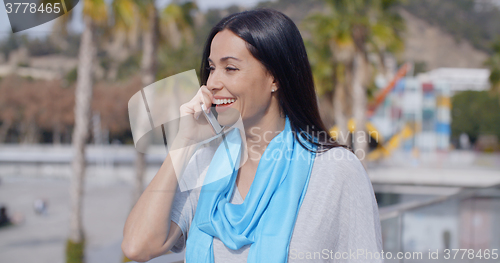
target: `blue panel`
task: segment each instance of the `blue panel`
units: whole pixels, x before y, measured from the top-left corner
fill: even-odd
[[[400,92],[404,91],[405,85],[406,84],[406,80],[405,78],[401,78],[395,85],[395,89],[394,87],[393,92]]]
[[[437,133],[444,134],[451,134],[450,124],[438,122],[437,121],[435,125],[436,131]]]

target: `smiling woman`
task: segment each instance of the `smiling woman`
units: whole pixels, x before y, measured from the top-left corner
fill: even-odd
[[[211,92],[216,100],[222,99],[224,103],[226,99],[231,99],[235,101],[228,105],[223,105],[217,104],[216,109],[219,113],[228,107],[232,107],[238,110],[241,114],[243,121],[253,126],[258,123],[272,123],[281,125],[281,131],[284,126],[284,119],[279,120],[279,108],[277,97],[272,95],[272,90],[277,90],[277,84],[274,78],[262,64],[250,52],[247,47],[247,42],[228,29],[224,29],[216,34],[211,41],[209,56],[207,59],[208,63],[208,69],[203,68],[202,79],[206,86]],[[219,121],[224,122],[224,118]]]
[[[205,45],[201,69],[202,86],[195,97],[180,108],[181,116],[193,116],[186,119],[173,143],[176,151],[170,154],[131,212],[125,225],[122,249],[129,258],[139,261],[145,261],[169,251],[179,252],[186,248],[186,262],[284,262],[307,259],[318,261],[381,262],[380,254],[382,247],[378,209],[370,180],[360,162],[353,153],[333,140],[325,128],[319,114],[311,71],[303,41],[295,24],[286,16],[278,11],[263,9],[233,14],[223,19],[212,29]],[[225,115],[228,109],[238,110],[245,130],[245,138],[239,138],[240,133],[228,132],[227,140],[245,140],[248,150],[248,159],[240,168],[223,161],[227,150],[239,152],[239,148],[224,148],[224,144],[217,140],[198,150],[192,143],[203,141],[213,135],[208,124],[199,120],[202,103],[208,108],[215,103],[220,124],[225,125],[231,122]],[[231,175],[188,191],[179,191],[173,166],[182,167],[181,184],[195,182],[205,175],[205,182],[228,170],[233,171]],[[350,255],[356,251],[355,258],[342,256]],[[300,257],[309,254],[311,258]]]

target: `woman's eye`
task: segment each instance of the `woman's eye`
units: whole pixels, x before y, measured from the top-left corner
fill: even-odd
[[[226,67],[226,69],[225,67],[226,71],[234,71],[239,70],[238,68],[230,67]],[[214,71],[215,69],[215,67],[213,66],[209,66],[205,68],[210,72]]]

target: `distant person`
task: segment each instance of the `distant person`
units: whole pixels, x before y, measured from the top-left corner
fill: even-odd
[[[122,250],[129,259],[143,262],[162,255],[169,251],[180,252],[185,248],[186,263],[232,262],[266,262],[278,263],[302,261],[308,256],[316,262],[321,261],[331,262],[361,250],[366,256],[358,255],[356,262],[382,262],[382,241],[379,214],[371,182],[360,160],[350,151],[332,139],[320,116],[312,73],[303,40],[297,27],[289,17],[275,10],[261,9],[232,14],[222,19],[210,32],[204,48],[201,70],[201,87],[191,101],[180,106],[180,132],[171,144],[178,151],[170,152],[155,176],[134,206],[125,223]],[[193,143],[205,141],[215,136],[210,125],[201,116],[203,103],[207,110],[215,104],[219,123],[227,128],[229,121],[223,113],[230,108],[240,113],[246,136],[241,136],[237,129],[227,130],[226,137],[231,144],[218,142],[195,151]],[[180,192],[175,167],[182,167],[182,183],[190,184],[206,172],[205,183],[202,187]],[[248,158],[241,168],[226,160],[228,151],[239,157],[242,142],[247,144]],[[232,174],[216,180],[212,180],[227,172]]]
[[[2,227],[7,226],[12,224],[12,223],[7,213],[7,209],[6,206],[2,205],[0,208],[0,227]]]
[[[24,223],[25,219],[23,214],[19,212],[14,212],[10,217],[7,208],[5,205],[1,205],[3,206],[0,206],[0,227],[3,227],[11,225],[19,225],[23,223]]]
[[[465,133],[461,133],[459,138],[460,148],[465,150],[470,149],[470,141],[469,136]]]
[[[46,215],[47,211],[47,208],[48,204],[47,200],[38,198],[38,199],[35,200],[33,205],[34,207],[35,213],[41,215]]]

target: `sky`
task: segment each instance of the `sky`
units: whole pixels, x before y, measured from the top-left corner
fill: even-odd
[[[196,0],[200,10],[205,11],[211,8],[224,8],[234,4],[236,4],[247,7],[254,7],[258,2],[265,1],[263,0]],[[17,34],[27,34],[31,37],[43,37],[50,33],[50,32],[55,21],[55,19],[44,24],[16,33]],[[0,40],[9,36],[12,32],[3,0],[1,0],[0,9]],[[83,28],[82,17],[81,19],[82,0],[80,0],[77,6],[70,12],[74,12],[72,20],[69,29],[77,32],[81,32]],[[172,1],[171,0],[156,0],[159,7],[163,7]],[[113,0],[105,0],[109,2]]]

